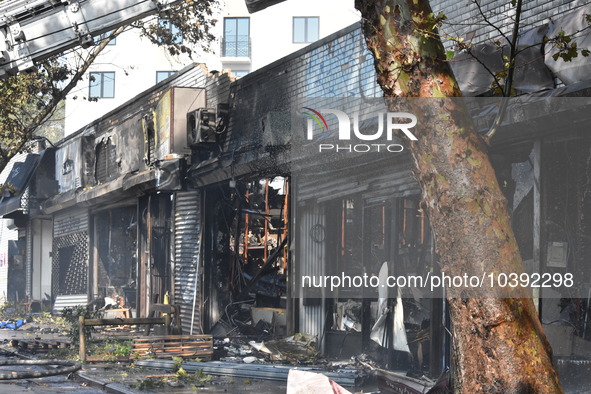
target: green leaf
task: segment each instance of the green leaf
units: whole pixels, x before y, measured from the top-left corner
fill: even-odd
[[[446,51],[446,60],[451,60],[455,56],[455,52],[451,50],[450,51]]]

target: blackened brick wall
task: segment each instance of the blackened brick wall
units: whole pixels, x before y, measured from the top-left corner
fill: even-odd
[[[443,12],[448,18],[440,32],[446,35],[463,38],[474,44],[493,41],[498,39],[500,35],[496,29],[486,24],[480,13],[476,1],[480,4],[482,11],[491,23],[502,30],[508,37],[511,33],[515,7],[512,6],[510,0],[431,0],[431,6],[435,13]],[[584,0],[524,0],[522,9],[521,26],[522,32],[538,26],[547,22],[549,18],[556,18],[589,2]]]
[[[347,97],[352,98],[381,97],[383,93],[376,82],[372,56],[367,49],[358,24],[355,24],[250,74],[236,81],[230,88],[230,94],[233,98],[232,107],[232,115],[229,128],[230,146],[226,147],[227,151],[236,151],[261,146],[263,135],[262,118],[269,112],[291,111],[304,98],[330,99]]]
[[[293,109],[296,101],[303,98],[368,97],[378,97],[383,94],[377,85],[372,56],[366,48],[364,38],[357,23],[301,50],[281,59],[238,80],[230,87],[234,113],[230,123],[230,133],[238,144],[233,147],[226,147],[227,150],[245,149],[247,145],[262,145],[262,118],[269,112]],[[470,39],[472,43],[489,42],[499,38],[499,31],[486,24],[479,12],[475,1],[479,1],[483,13],[489,17],[489,21],[506,33],[511,33],[514,9],[509,0],[431,0],[435,12],[443,11],[448,18],[442,30],[446,34]],[[551,17],[555,18],[586,4],[584,0],[525,0],[523,6],[521,32],[543,24]]]

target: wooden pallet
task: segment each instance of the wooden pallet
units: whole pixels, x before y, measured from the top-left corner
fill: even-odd
[[[203,360],[211,360],[213,353],[213,340],[211,335],[169,335],[167,336],[154,336],[134,338],[132,342],[132,353],[142,357],[148,356],[155,358],[190,357],[197,357]]]
[[[36,353],[44,353],[52,349],[65,348],[70,347],[70,343],[65,341],[53,340],[24,339],[13,339],[10,343],[12,347],[18,348],[18,349]]]

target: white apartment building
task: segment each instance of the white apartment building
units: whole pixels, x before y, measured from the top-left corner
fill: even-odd
[[[193,62],[205,63],[210,71],[230,70],[235,76],[239,77],[264,66],[317,40],[327,36],[359,20],[359,13],[354,9],[354,0],[288,0],[253,14],[249,14],[244,0],[224,0],[220,8],[215,29],[218,40],[212,43],[210,54],[204,54],[197,45],[192,59],[185,55],[172,57],[165,49],[150,43],[148,39],[140,37],[138,29],[131,29],[122,34],[112,43],[105,48],[76,87],[66,98],[65,135],[73,133],[134,97],[139,93]]]

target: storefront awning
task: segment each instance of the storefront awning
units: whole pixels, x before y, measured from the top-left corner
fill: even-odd
[[[23,203],[22,198],[24,193],[27,188],[38,165],[41,157],[39,154],[28,154],[23,162],[15,162],[12,169],[5,182],[10,187],[0,199],[0,216],[4,217],[4,216],[21,209],[26,208],[26,204]]]

